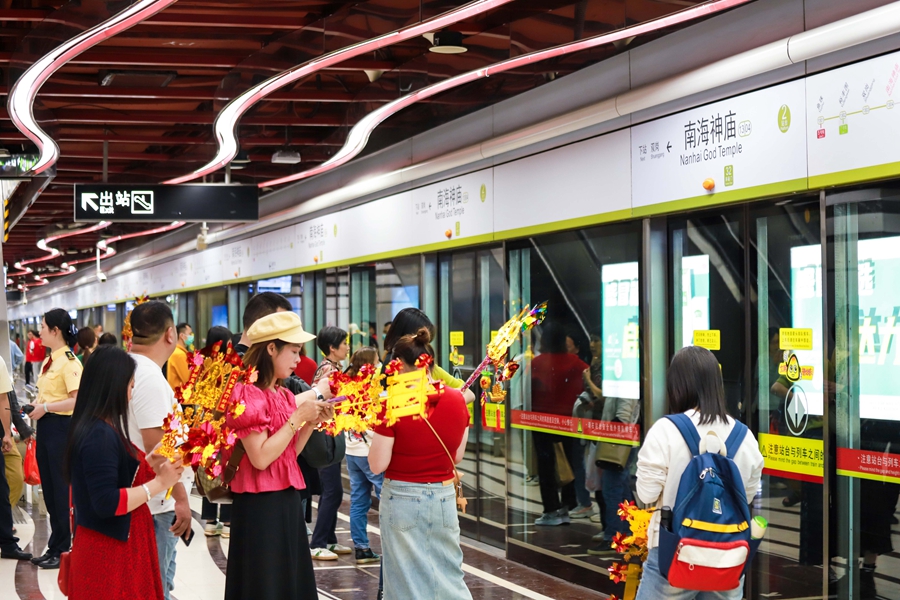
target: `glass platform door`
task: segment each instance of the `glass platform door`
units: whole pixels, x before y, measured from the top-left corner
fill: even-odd
[[[900,493],[900,322],[900,189],[894,184],[878,188],[838,192],[827,196],[827,289],[834,291],[833,300],[825,303],[828,310],[826,344],[826,403],[832,416],[833,444],[826,448],[832,482],[831,542],[828,546],[831,581],[828,592],[839,599],[862,598],[900,599],[900,531],[897,506]]]
[[[439,306],[436,338],[433,342],[440,366],[459,379],[468,380],[483,357],[492,332],[500,328],[506,319],[504,295],[506,288],[502,247],[442,254],[438,255]],[[477,380],[471,388],[477,399],[470,407],[470,426],[466,455],[459,468],[464,474],[463,482],[466,496],[469,500],[467,514],[462,516],[460,524],[463,534],[498,547],[506,547],[506,421],[498,418],[496,410],[483,415],[485,408],[494,408],[492,400],[482,406],[480,384]]]

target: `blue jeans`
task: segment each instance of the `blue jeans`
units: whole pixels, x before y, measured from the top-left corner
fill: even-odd
[[[460,532],[454,485],[409,483],[385,479],[381,501],[381,525],[385,600],[472,600],[465,583],[462,569],[463,555],[459,540]]]
[[[176,565],[176,546],[178,539],[170,530],[175,519],[175,512],[173,511],[153,515],[154,522],[159,564],[165,600],[170,600],[170,593],[174,588],[174,580]]]
[[[314,549],[325,548],[338,542],[336,535],[337,514],[342,502],[343,492],[341,477],[341,465],[338,463],[318,470],[321,486],[321,492],[315,525],[310,542],[310,548]]]
[[[582,440],[577,440],[571,447],[571,454],[568,458],[574,475],[574,482],[576,496],[579,507],[591,507],[592,503],[591,494],[585,487],[586,481],[585,458],[585,446]]]
[[[670,585],[660,572],[659,567],[659,548],[654,548],[649,551],[648,558],[644,565],[640,584],[635,600],[741,600],[743,596],[743,577],[741,581],[741,585],[733,590],[722,592],[701,592],[676,588]]]
[[[370,547],[367,532],[367,515],[372,503],[371,494],[373,487],[376,495],[380,500],[383,481],[383,474],[376,475],[372,473],[368,461],[369,457],[346,455],[351,491],[350,522],[351,536],[355,547],[359,549],[366,549]]]
[[[622,472],[609,469],[603,469],[601,475],[601,487],[605,505],[605,513],[603,517],[604,534],[606,538],[611,540],[617,532],[621,532],[629,535],[630,527],[627,521],[622,521],[618,514],[619,504],[625,501],[633,501],[634,499],[630,484],[631,470],[636,454],[636,449],[631,452],[627,465]]]

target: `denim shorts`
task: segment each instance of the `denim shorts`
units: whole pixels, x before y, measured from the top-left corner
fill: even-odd
[[[471,600],[471,596],[463,580],[464,575],[462,569],[463,555],[459,540],[460,532],[454,485],[410,483],[384,479],[380,509],[384,580],[384,600]]]

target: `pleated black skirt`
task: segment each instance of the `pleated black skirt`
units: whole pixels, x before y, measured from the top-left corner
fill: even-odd
[[[231,533],[227,566],[225,600],[314,600],[318,598],[315,578],[302,511],[300,491],[293,488],[276,492],[235,494],[232,507]]]

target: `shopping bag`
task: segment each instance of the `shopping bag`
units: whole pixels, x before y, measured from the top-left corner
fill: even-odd
[[[27,485],[37,485],[41,483],[40,475],[36,455],[35,441],[33,437],[26,442],[26,454],[24,460],[24,480]]]
[[[554,445],[556,458],[558,478],[560,486],[564,486],[574,481],[575,477],[570,464],[566,455],[563,443],[557,442]]]

